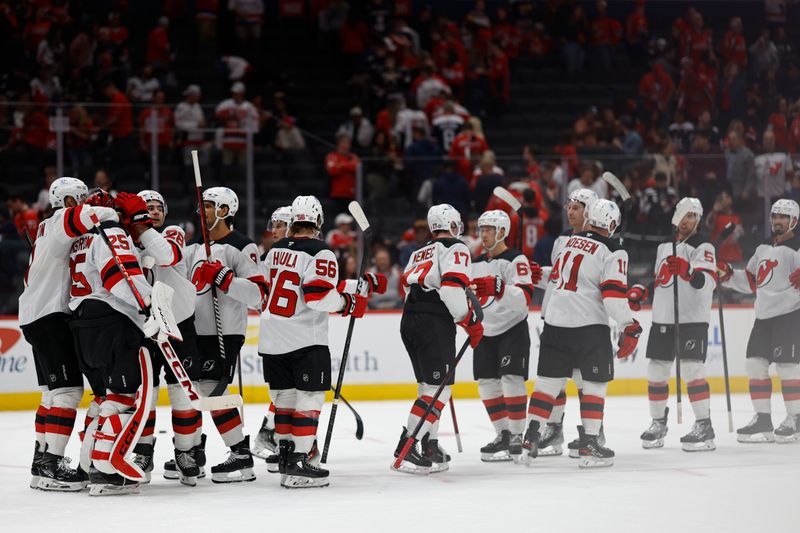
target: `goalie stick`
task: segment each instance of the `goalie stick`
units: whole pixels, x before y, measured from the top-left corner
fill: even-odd
[[[717,285],[716,289],[720,328],[721,341],[722,345],[723,363],[724,380],[727,408],[729,432],[734,432],[734,427],[732,413],[728,364],[727,349],[725,331],[723,310],[722,287],[719,281],[719,276],[717,276]],[[723,230],[717,238],[714,244],[715,249],[728,238],[732,234],[736,227],[735,223],[730,223],[725,226]]]
[[[204,411],[211,411],[242,406],[242,397],[238,395],[226,395],[210,397],[203,397],[195,389],[184,368],[180,359],[171,344],[169,337],[162,339],[155,337],[154,342],[159,348],[169,368],[173,374],[195,410]],[[150,313],[150,309],[145,303],[129,274],[122,263],[107,235],[100,225],[99,219],[93,215],[92,221],[97,232],[110,251],[116,265],[134,296],[140,311],[147,317]]]
[[[341,361],[329,419],[321,459],[322,463],[326,464],[330,445],[344,377],[349,350],[355,322],[355,317],[351,316],[349,322]],[[371,235],[371,230],[370,225],[360,205],[355,200],[349,203],[348,209],[358,225],[362,232],[362,257],[357,276],[357,293],[361,283],[361,279],[366,269],[369,258],[368,249],[368,241]]]

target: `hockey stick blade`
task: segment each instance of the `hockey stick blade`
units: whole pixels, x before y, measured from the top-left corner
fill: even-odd
[[[351,214],[360,228],[362,232],[366,232],[370,227],[369,221],[365,215],[361,206],[357,201],[351,201],[348,207],[348,209]]]
[[[194,172],[196,185],[198,187],[202,187],[202,182],[199,163],[198,154],[198,150],[192,150],[191,153]]]
[[[730,221],[723,229],[719,236],[717,237],[716,241],[718,244],[723,242],[728,239],[733,232],[736,228],[736,224]]]
[[[622,201],[625,202],[630,198],[630,194],[622,183],[613,173],[607,171],[602,174],[601,178],[615,190],[619,195]]]
[[[522,206],[518,199],[511,193],[505,188],[500,186],[496,186],[493,190],[493,194],[501,200],[507,204],[515,211],[519,211]]]
[[[339,397],[342,401],[350,410],[353,414],[355,418],[356,422],[356,430],[355,435],[357,440],[362,440],[364,433],[364,424],[362,419],[360,415],[344,397],[344,396],[340,394]]]

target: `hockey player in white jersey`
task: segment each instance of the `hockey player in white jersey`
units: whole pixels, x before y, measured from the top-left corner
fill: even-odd
[[[248,307],[261,312],[266,294],[266,283],[258,263],[258,249],[248,237],[233,229],[233,218],[238,211],[239,201],[235,192],[226,187],[212,187],[203,192],[204,214],[208,227],[212,256],[208,259],[202,242],[186,246],[186,256],[197,295],[195,318],[199,353],[202,360],[200,390],[208,396],[222,380],[229,384],[234,374],[237,358],[245,339]],[[226,446],[230,448],[229,456],[224,462],[212,468],[212,481],[219,483],[250,481],[255,479],[248,437],[244,435],[242,422],[238,409],[226,409],[212,412],[212,418]],[[225,353],[224,360],[219,349],[211,290],[213,284],[217,289]],[[195,453],[205,454],[201,449]]]
[[[713,292],[715,287],[715,273],[716,263],[714,247],[698,233],[703,212],[702,206],[698,198],[686,197],[676,205],[674,220],[678,225],[676,250],[677,256],[672,255],[672,242],[661,243],[657,250],[654,274],[653,303],[653,323],[649,333],[646,354],[648,361],[648,395],[652,420],[650,427],[641,435],[642,446],[647,449],[663,447],[667,429],[669,387],[668,383],[675,356],[674,335],[674,283],[678,283],[678,295],[680,325],[679,355],[681,359],[681,374],[686,383],[690,402],[695,416],[695,422],[690,432],[681,438],[682,448],[686,451],[713,451],[715,436],[710,417],[710,391],[705,368],[708,340],[708,330]],[[638,310],[647,299],[650,289],[638,284],[630,288],[627,295],[633,310]]]
[[[267,414],[263,419],[262,424],[251,449],[255,456],[265,459],[272,453],[277,453],[277,443],[275,439],[275,405],[272,401],[268,408]],[[289,227],[291,223],[291,206],[284,206],[276,209],[272,214],[268,225],[268,229],[272,234],[273,244],[289,236]],[[268,272],[264,272],[265,279],[268,279]],[[265,252],[262,261],[265,259],[268,252]]]
[[[771,219],[772,239],[758,246],[743,270],[733,269],[728,263],[718,263],[718,269],[724,286],[746,293],[756,293],[755,309],[756,319],[751,332],[746,351],[746,364],[751,400],[756,413],[751,422],[737,431],[738,442],[792,442],[800,439],[800,326],[800,235],[795,233],[800,215],[800,207],[794,200],[780,199],[771,206]],[[777,429],[773,429],[771,414],[772,382],[769,375],[769,367],[773,362],[776,366],[787,414],[785,419]]]
[[[367,307],[367,296],[337,292],[338,267],[335,255],[318,236],[323,224],[322,206],[315,196],[298,196],[291,205],[290,235],[274,244],[265,258],[264,267],[268,273],[269,295],[267,308],[261,319],[259,337],[259,353],[263,358],[264,376],[276,407],[275,434],[279,446],[278,463],[282,486],[289,488],[324,487],[329,484],[329,471],[319,467],[319,454],[315,444],[320,412],[331,383],[331,358],[328,343],[328,329],[329,313],[339,313],[343,316],[362,317]]]
[[[411,360],[418,387],[418,398],[413,405],[395,452],[397,458],[406,443],[410,432],[416,427],[437,389],[454,363],[456,355],[455,341],[456,325],[462,326],[467,332],[473,349],[477,346],[483,336],[483,328],[480,322],[473,321],[465,292],[471,280],[471,262],[469,250],[459,238],[464,229],[459,212],[448,204],[438,204],[429,209],[427,219],[433,238],[428,244],[413,253],[404,271],[402,282],[406,294],[401,325],[401,337]],[[425,474],[447,470],[450,458],[438,443],[438,424],[442,410],[449,400],[452,382],[447,384],[420,430],[422,449],[420,454],[415,443],[397,470],[415,474]]]
[[[88,195],[88,189],[82,181],[69,177],[55,179],[49,190],[50,203],[55,211],[52,216],[39,224],[28,267],[24,279],[24,289],[19,299],[19,322],[25,339],[31,344],[38,382],[42,395],[36,414],[36,437],[34,457],[31,469],[31,488],[58,491],[77,491],[85,487],[88,480],[85,472],[69,468],[68,459],[64,458],[65,449],[74,426],[77,408],[83,396],[83,378],[68,323],[70,316],[69,304],[72,268],[74,264],[70,261],[70,248],[74,239],[87,233],[92,226],[92,214],[102,221],[118,221],[117,213],[111,208],[83,205]]]
[[[473,374],[478,383],[479,393],[496,432],[496,439],[480,449],[482,460],[488,462],[514,460],[519,461],[522,455],[522,440],[525,429],[527,392],[525,385],[529,370],[530,340],[528,310],[533,294],[529,261],[520,251],[508,248],[504,242],[510,227],[510,219],[504,211],[494,210],[483,213],[477,222],[480,239],[486,252],[477,258],[472,265],[472,286],[484,310],[484,336],[473,352]]]
[[[555,264],[559,254],[571,236],[584,230],[588,208],[597,198],[597,194],[589,189],[578,189],[570,193],[565,209],[567,213],[567,219],[570,227],[555,239],[551,255],[551,264]],[[564,442],[563,429],[563,419],[567,398],[565,386],[558,394],[548,423],[542,429],[542,433],[538,456],[557,456],[563,453],[562,447]],[[550,282],[553,267],[543,267],[543,275],[538,276],[542,284],[535,282],[537,286],[544,289],[545,293],[542,306],[542,316],[544,317],[548,300],[558,281],[557,277]],[[577,458],[583,427],[578,425],[579,437],[569,443],[570,457]],[[582,389],[581,373],[579,369],[574,369],[572,378],[580,394]],[[602,425],[598,439],[601,445],[605,443]]]
[[[609,315],[621,329],[616,355],[620,358],[631,356],[638,342],[641,327],[631,314],[626,296],[628,255],[611,237],[620,224],[620,210],[612,201],[599,199],[589,206],[586,230],[570,237],[557,257],[550,280],[557,282],[548,303],[542,335],[535,389],[530,399],[530,418],[523,445],[529,462],[536,457],[541,440],[540,427],[549,420],[557,396],[576,367],[581,371],[583,386],[581,398],[581,415],[584,431],[579,450],[580,466],[584,468],[613,465],[614,452],[597,442],[602,422],[607,385],[614,377],[614,356],[608,323]]]

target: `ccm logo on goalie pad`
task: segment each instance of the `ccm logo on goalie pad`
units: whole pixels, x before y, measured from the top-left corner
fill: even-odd
[[[170,341],[162,341],[160,344],[165,358],[173,369],[181,384],[186,392],[190,401],[200,400],[199,394],[194,390],[192,382],[186,374],[180,360],[174,351]]]

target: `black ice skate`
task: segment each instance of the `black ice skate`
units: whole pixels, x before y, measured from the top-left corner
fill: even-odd
[[[668,406],[666,407],[663,418],[653,419],[650,426],[640,437],[644,449],[662,448],[664,445],[664,439],[668,432],[667,422],[669,410]]]
[[[528,428],[525,433],[523,441],[523,446],[524,454],[523,461],[528,465],[530,465],[533,459],[537,458],[541,437],[539,431],[540,424],[538,421],[532,420],[529,424]]]
[[[579,453],[579,468],[592,468],[609,467],[613,465],[615,453],[609,449],[600,444],[598,436],[585,435]]]
[[[188,486],[196,486],[198,478],[200,474],[200,467],[196,464],[195,455],[192,450],[182,451],[175,449],[175,459],[174,461],[177,468],[178,477],[181,483]]]
[[[68,458],[45,452],[38,464],[39,478],[37,488],[47,491],[74,492],[83,490],[89,482],[87,474],[79,468],[77,470],[69,467],[70,458]]]
[[[264,416],[261,427],[255,439],[252,450],[251,449],[253,455],[262,459],[268,459],[270,455],[277,452],[278,446],[275,437],[275,429],[268,427],[268,418]]]
[[[547,423],[544,428],[541,438],[538,455],[541,457],[550,456],[559,456],[563,454],[563,449],[562,447],[564,442],[563,429],[563,425],[560,423]]]
[[[396,471],[413,474],[425,475],[429,474],[432,466],[432,461],[428,458],[420,454],[417,449],[417,442],[416,439],[404,458],[399,467],[395,468],[394,461],[392,462],[391,469]],[[395,458],[399,457],[400,453],[404,447],[409,436],[405,427],[404,427],[398,444],[394,453]]]
[[[89,471],[88,475],[89,479],[89,496],[106,496],[132,494],[137,494],[139,491],[140,483],[129,480],[116,473],[112,474],[108,474],[101,472],[92,466]]]
[[[199,471],[197,478],[200,479],[205,478],[205,472],[204,467],[206,463],[205,449],[206,435],[202,433],[201,440],[201,444],[198,445],[189,450]],[[164,470],[163,477],[166,479],[173,480],[180,479],[181,475],[178,470],[175,459],[172,459],[164,463]],[[176,450],[177,455],[178,450]]]
[[[523,455],[523,434],[512,434],[508,446],[508,452],[512,460],[516,464],[522,464],[524,456]]]
[[[775,441],[782,444],[794,442],[800,440],[800,415],[787,415],[786,419],[781,424],[774,432]]]
[[[155,439],[154,442],[150,444],[141,443],[137,443],[133,451],[135,455],[133,461],[145,474],[144,484],[150,483],[151,477],[151,473],[154,468],[154,463],[153,459]]]
[[[312,464],[310,460],[310,454],[302,453],[291,453],[287,459],[285,467],[285,475],[280,484],[287,489],[308,488],[319,488],[329,486],[329,471]]]
[[[447,471],[449,468],[449,463],[451,458],[439,444],[437,439],[429,439],[427,433],[421,442],[421,447],[422,455],[430,460],[432,462],[430,473],[437,473]]]
[[[29,485],[31,489],[35,489],[38,487],[39,477],[39,463],[43,456],[43,451],[39,449],[41,447],[39,442],[35,440],[35,446],[34,453],[32,461],[31,470],[31,480]]]
[[[770,413],[757,413],[753,418],[749,424],[737,430],[737,440],[741,443],[770,443],[775,441],[775,436],[773,432],[773,426]]]
[[[509,430],[503,430],[497,434],[494,440],[481,448],[481,460],[485,462],[498,462],[511,461],[512,459],[509,449],[511,434]]]
[[[570,458],[577,459],[580,457],[579,452],[583,440],[585,435],[585,431],[582,425],[578,425],[577,428],[579,436],[568,444],[568,454]],[[606,442],[603,425],[601,425],[598,439],[598,443],[602,446],[604,446]]]
[[[225,461],[211,468],[212,477],[212,481],[216,483],[225,483],[249,481],[253,481],[256,477],[253,470],[253,462],[252,455],[249,448],[249,436],[245,436],[241,442],[232,446]]]
[[[690,432],[686,435],[681,437],[682,449],[687,452],[706,451],[714,451],[716,447],[714,442],[715,434],[711,423],[710,418],[696,420]]]

